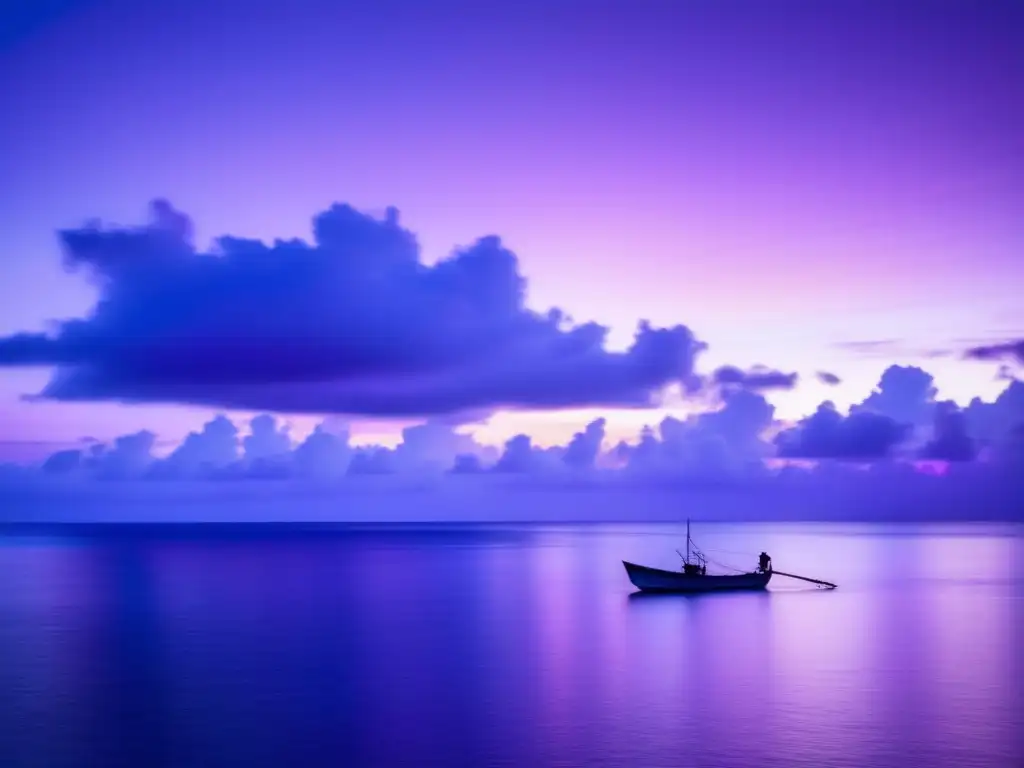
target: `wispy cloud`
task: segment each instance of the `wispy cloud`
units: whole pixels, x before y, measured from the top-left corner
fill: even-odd
[[[1015,339],[989,343],[970,347],[963,353],[966,359],[985,361],[1014,361],[1024,365],[1024,339]]]

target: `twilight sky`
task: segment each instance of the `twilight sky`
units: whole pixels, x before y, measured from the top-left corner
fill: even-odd
[[[34,4],[36,11],[0,10],[0,204],[5,240],[0,272],[0,336],[44,331],[51,320],[88,316],[98,294],[85,273],[66,274],[56,230],[79,227],[92,218],[132,227],[146,223],[151,199],[164,198],[193,221],[195,247],[204,252],[215,237],[313,239],[312,219],[338,201],[382,219],[393,204],[430,264],[492,233],[517,256],[529,309],[561,308],[576,321],[610,326],[609,348],[626,350],[641,318],[662,329],[681,323],[709,346],[696,363],[697,371],[760,364],[801,374],[797,388],[768,394],[782,418],[798,418],[829,398],[842,407],[863,400],[889,363],[919,364],[934,374],[940,395],[965,403],[975,394],[991,399],[1003,388],[994,363],[961,360],[965,348],[1024,337],[1024,4],[1016,2],[583,2],[348,2],[186,0],[158,3],[97,1]],[[22,442],[70,442],[89,434],[103,440],[145,426],[172,440],[201,425],[217,405],[22,402],[48,385],[51,369],[0,368],[0,421],[8,455]],[[615,410],[639,388],[674,373],[639,358],[639,380],[611,353],[601,376],[613,382],[584,408],[567,408],[542,377],[495,396],[520,400],[521,412],[496,415],[477,435],[496,442],[525,430],[541,442],[563,440],[598,412],[609,417],[609,435],[632,433],[662,412]],[[379,439],[402,425],[373,417],[355,430]],[[814,378],[817,371],[834,372],[842,381],[832,388]],[[543,369],[546,358],[528,355],[514,360]],[[535,413],[529,403],[559,405],[554,413]]]

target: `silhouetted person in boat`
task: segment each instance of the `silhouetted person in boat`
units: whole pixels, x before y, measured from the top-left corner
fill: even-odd
[[[759,570],[762,572],[768,572],[771,568],[771,557],[765,552],[763,550],[759,557]]]

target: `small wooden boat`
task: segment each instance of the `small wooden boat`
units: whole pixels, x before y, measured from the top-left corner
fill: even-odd
[[[764,590],[772,576],[772,571],[747,573],[731,575],[688,574],[681,571],[671,571],[653,568],[623,561],[628,576],[633,585],[645,592],[699,593],[738,590]]]
[[[764,590],[773,575],[769,558],[766,567],[759,567],[756,571],[729,575],[707,574],[706,558],[699,550],[693,547],[690,535],[690,524],[687,520],[687,550],[682,569],[678,572],[649,567],[622,561],[632,585],[645,592],[700,593],[741,590]]]

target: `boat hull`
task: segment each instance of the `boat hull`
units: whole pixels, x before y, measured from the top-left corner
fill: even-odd
[[[688,593],[703,593],[725,591],[739,591],[764,590],[772,576],[772,572],[755,572],[733,575],[687,575],[681,572],[658,569],[622,561],[632,585],[645,592]]]

